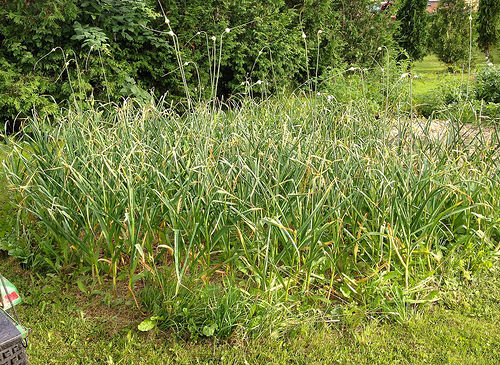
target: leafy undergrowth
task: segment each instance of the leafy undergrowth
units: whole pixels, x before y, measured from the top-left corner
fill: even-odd
[[[28,350],[31,364],[68,364],[72,363],[133,364],[266,364],[270,363],[293,364],[354,363],[457,363],[493,364],[500,361],[500,275],[500,264],[466,281],[450,280],[446,283],[442,302],[420,307],[409,320],[403,323],[391,323],[361,319],[355,310],[340,323],[312,325],[305,321],[297,324],[284,336],[276,337],[270,334],[251,340],[232,338],[226,341],[216,340],[185,341],[173,332],[163,333],[157,329],[147,333],[138,332],[137,325],[140,320],[130,297],[119,291],[116,295],[85,294],[71,283],[54,277],[39,277],[30,271],[22,270],[15,261],[0,253],[0,271],[15,282],[25,297],[25,303],[18,308],[25,325],[32,328]]]

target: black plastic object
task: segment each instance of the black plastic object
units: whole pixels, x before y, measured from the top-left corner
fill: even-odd
[[[0,311],[0,365],[27,365],[28,361],[21,334],[17,328],[5,314]]]

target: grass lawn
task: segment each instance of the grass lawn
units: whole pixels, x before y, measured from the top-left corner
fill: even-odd
[[[415,63],[414,72],[418,77],[414,82],[414,95],[417,96],[423,95],[434,89],[438,88],[440,84],[453,83],[457,85],[467,83],[467,70],[463,73],[459,72],[451,73],[446,70],[446,65],[438,59],[436,55],[430,54],[422,60]],[[485,66],[484,54],[476,49],[473,54],[474,63],[475,67],[480,68]],[[491,59],[494,64],[500,65],[500,47],[494,47],[491,51]]]
[[[451,281],[440,303],[419,308],[407,323],[383,323],[376,320],[357,319],[356,314],[339,325],[313,327],[304,323],[297,323],[297,331],[287,336],[278,338],[271,336],[245,341],[238,340],[188,342],[178,338],[172,333],[141,333],[136,328],[141,319],[129,298],[118,294],[111,297],[98,292],[86,295],[67,280],[43,277],[21,269],[17,263],[0,253],[0,271],[17,284],[26,301],[19,309],[20,316],[32,330],[28,352],[32,364],[105,363],[109,364],[176,363],[187,364],[200,363],[257,364],[278,363],[282,364],[331,363],[456,363],[494,364],[500,361],[500,277],[499,265],[465,283]]]
[[[467,82],[467,75],[460,73],[451,73],[447,71],[444,64],[434,55],[429,55],[422,60],[415,63],[414,71],[418,78],[414,82],[414,95],[417,96],[423,95],[436,88],[441,84],[450,83],[458,84]]]
[[[490,56],[491,62],[493,62],[496,66],[500,65],[500,43],[497,44],[497,45],[490,50]]]

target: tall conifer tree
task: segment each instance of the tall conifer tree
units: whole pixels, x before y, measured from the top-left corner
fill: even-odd
[[[494,45],[499,40],[500,26],[500,0],[480,0],[478,11],[478,45],[485,53],[487,61],[490,61],[490,47]]]
[[[437,9],[431,28],[431,37],[433,45],[433,50],[441,61],[447,64],[465,64],[468,59],[469,53],[469,48],[470,26],[469,19],[471,8],[464,0],[441,0]]]
[[[413,60],[421,59],[425,55],[426,33],[426,22],[425,18],[426,14],[427,0],[404,0],[397,11],[397,19],[399,22],[399,26],[395,36],[400,47],[405,50],[408,56]]]

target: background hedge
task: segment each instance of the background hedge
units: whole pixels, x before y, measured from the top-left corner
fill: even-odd
[[[325,78],[333,70],[354,64],[365,66],[374,65],[384,46],[392,49],[394,24],[387,13],[373,11],[373,2],[368,0],[241,0],[237,1],[193,0],[161,0],[161,5],[155,0],[0,0],[0,120],[13,129],[12,121],[29,115],[34,109],[41,114],[56,113],[58,104],[69,100],[86,101],[91,96],[97,100],[116,101],[123,97],[133,96],[142,99],[166,94],[176,101],[186,97],[175,49],[176,45],[164,18],[164,11],[177,38],[187,85],[192,98],[214,96],[213,80],[215,75],[220,74],[217,96],[226,98],[248,90],[250,84],[254,93],[266,93],[278,89],[298,87],[317,78]]]

